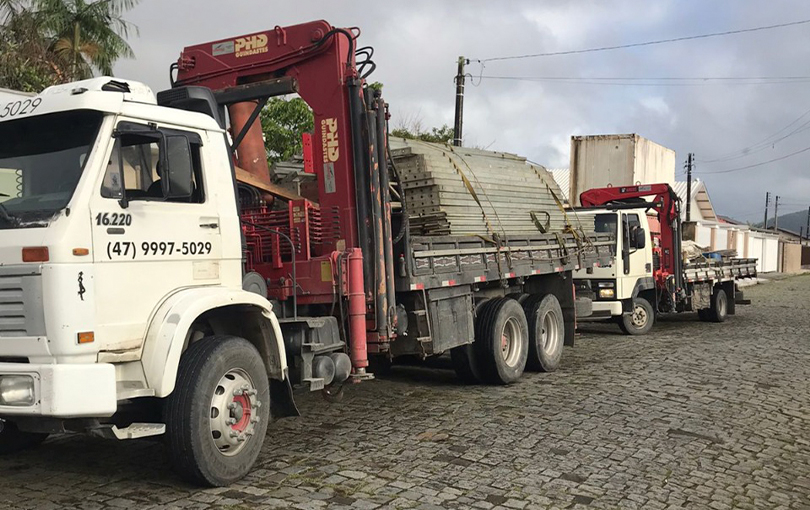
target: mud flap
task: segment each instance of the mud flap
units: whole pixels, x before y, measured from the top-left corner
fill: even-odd
[[[284,380],[270,379],[271,407],[270,411],[273,418],[294,417],[301,415],[294,401],[293,392],[289,377]]]

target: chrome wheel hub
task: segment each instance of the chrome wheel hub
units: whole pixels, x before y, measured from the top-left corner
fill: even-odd
[[[210,409],[209,421],[211,436],[217,448],[223,455],[230,456],[236,455],[253,435],[260,418],[257,411],[262,404],[257,397],[257,391],[249,375],[244,370],[236,368],[229,371],[223,376],[214,388]]]
[[[646,324],[648,319],[648,315],[646,309],[640,305],[636,305],[632,313],[632,323],[635,327],[640,328],[644,327]]]
[[[510,317],[504,325],[501,335],[501,355],[508,366],[515,366],[520,358],[520,354],[522,338],[522,334],[519,323],[516,318]]]

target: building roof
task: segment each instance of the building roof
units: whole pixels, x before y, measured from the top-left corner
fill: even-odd
[[[705,220],[714,221],[718,220],[706,188],[705,183],[699,180],[693,180],[692,185],[693,206],[695,203],[700,210],[701,217]],[[685,214],[686,201],[687,197],[687,189],[688,183],[684,181],[678,181],[671,185],[673,189],[684,204],[682,212]]]
[[[570,172],[568,168],[561,169],[546,169],[550,172],[562,191],[564,201],[568,203],[568,196],[570,192]]]

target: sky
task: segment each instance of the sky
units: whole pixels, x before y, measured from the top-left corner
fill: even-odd
[[[186,46],[323,18],[334,26],[361,28],[360,46],[374,46],[377,69],[368,81],[382,81],[393,127],[419,122],[424,128],[453,124],[455,75],[459,55],[469,59],[464,122],[464,144],[520,154],[549,168],[568,168],[571,135],[637,133],[676,151],[679,175],[689,152],[696,153],[695,177],[704,180],[717,213],[752,222],[762,221],[766,190],[780,196],[779,214],[807,209],[810,205],[810,150],[789,156],[810,147],[810,88],[810,24],[726,36],[591,53],[479,62],[491,58],[619,45],[750,28],[810,19],[810,3],[806,0],[422,0],[242,1],[225,3],[208,0],[144,0],[124,17],[139,27],[140,35],[129,39],[137,58],[118,62],[114,72],[120,77],[142,81],[159,91],[169,87],[168,68]],[[659,80],[663,78],[802,77],[806,80],[747,80]],[[545,81],[485,78],[489,77],[542,77]],[[622,78],[608,83],[601,78]]]

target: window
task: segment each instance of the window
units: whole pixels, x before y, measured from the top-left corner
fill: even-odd
[[[56,212],[65,208],[72,197],[84,169],[84,164],[96,138],[103,116],[100,112],[77,110],[18,119],[0,123],[0,196],[2,200],[4,213],[0,222],[0,229],[34,226],[40,221],[45,221]]]
[[[201,148],[201,139],[197,134],[168,130],[157,131],[146,126],[123,123],[119,127],[119,132],[105,172],[101,193],[106,198],[175,202],[196,203],[204,202],[202,183]]]
[[[617,232],[617,219],[616,214],[612,213],[595,214],[595,232],[602,233],[609,233],[615,236]]]

